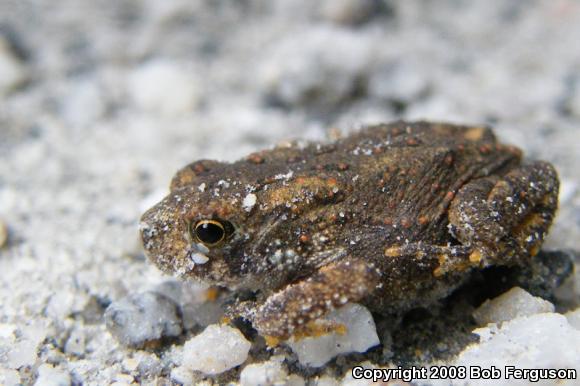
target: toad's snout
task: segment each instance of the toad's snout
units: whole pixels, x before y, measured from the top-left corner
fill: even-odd
[[[140,220],[139,229],[146,256],[163,270],[171,273],[175,273],[176,267],[182,266],[187,260],[186,252],[190,243],[187,234],[187,227],[180,219],[167,205],[168,197],[142,215]]]

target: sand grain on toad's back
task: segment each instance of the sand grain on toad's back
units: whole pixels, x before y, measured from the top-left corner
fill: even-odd
[[[334,142],[284,146],[256,153],[234,163],[200,160],[185,166],[173,178],[169,195],[143,215],[141,221],[160,232],[141,231],[146,253],[163,271],[229,288],[254,292],[258,300],[233,303],[229,310],[229,316],[246,318],[271,344],[292,337],[319,335],[321,327],[316,322],[329,312],[349,302],[359,302],[378,312],[396,312],[427,305],[446,296],[467,279],[472,271],[494,265],[526,264],[538,251],[555,214],[559,183],[557,173],[551,164],[540,161],[522,162],[522,151],[516,147],[499,143],[490,128],[439,123],[398,121],[369,127]],[[206,246],[201,255],[195,245]]]

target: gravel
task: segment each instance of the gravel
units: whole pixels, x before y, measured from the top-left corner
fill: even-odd
[[[288,376],[287,372],[284,368],[283,362],[284,358],[280,357],[276,358],[275,357],[266,362],[252,364],[246,365],[240,374],[240,383],[242,386],[265,385],[286,384]]]
[[[289,347],[297,354],[300,363],[307,366],[318,367],[322,366],[336,356],[340,354],[354,352],[364,352],[380,343],[376,332],[376,328],[371,313],[363,306],[356,304],[347,304],[331,313],[324,319],[330,324],[337,327],[340,331],[318,337],[308,337],[295,341],[291,339],[288,343]]]
[[[34,384],[36,386],[68,386],[71,384],[71,380],[70,375],[66,372],[60,369],[58,369],[48,364],[42,364],[38,370],[38,377]]]
[[[559,252],[552,256],[576,260],[576,271],[562,284],[562,272],[570,271],[569,264],[542,267],[548,282],[515,283],[489,296],[458,296],[433,309],[419,310],[402,318],[373,317],[381,346],[362,353],[341,353],[318,368],[300,363],[299,356],[286,345],[270,350],[246,325],[226,332],[219,325],[226,299],[207,301],[206,286],[174,283],[144,259],[137,231],[140,213],[165,192],[174,171],[195,159],[233,160],[285,140],[325,138],[329,129],[347,134],[363,125],[401,118],[438,120],[493,125],[500,140],[520,146],[530,157],[548,160],[557,167],[562,181],[559,215],[543,248],[553,250],[580,250],[580,151],[580,51],[575,49],[580,31],[580,5],[575,0],[507,2],[351,0],[329,1],[133,1],[103,2],[60,0],[58,6],[40,1],[0,1],[0,384],[9,385],[54,382],[95,385],[116,383],[168,384],[225,383],[239,380],[243,371],[256,379],[266,373],[272,356],[284,358],[280,367],[296,382],[319,379],[321,384],[355,383],[348,370],[361,362],[371,366],[450,364],[502,365],[511,362],[530,367],[578,365],[577,316],[580,305],[580,271],[576,254]],[[192,362],[189,353],[201,331],[216,330],[236,337],[245,350],[219,374],[208,376],[197,369],[204,358]],[[517,284],[528,292],[509,293],[478,309],[484,329],[473,322],[472,313],[488,298],[493,299]],[[109,317],[123,312],[140,325],[132,331]],[[550,300],[554,310],[536,296]]]
[[[466,349],[459,356],[454,364],[461,366],[480,366],[484,368],[502,368],[507,364],[520,368],[555,368],[560,369],[565,368],[580,371],[580,331],[570,326],[565,317],[559,314],[549,313],[543,313],[525,317],[517,318],[504,324],[500,327],[494,326],[479,329],[474,331],[482,338],[479,346]],[[529,384],[529,381],[511,379],[507,381],[499,381],[498,384]],[[480,380],[480,384],[488,384]],[[473,380],[473,384],[479,384]]]
[[[142,347],[150,343],[154,343],[164,338],[178,337],[182,332],[182,322],[180,313],[176,304],[166,296],[153,292],[146,292],[142,293],[136,293],[112,303],[107,309],[104,316],[107,329],[118,341],[125,345],[135,347]]]
[[[251,344],[237,329],[224,325],[210,325],[201,333],[185,343],[183,351],[183,365],[193,370],[202,372],[209,375],[219,374],[241,364],[247,359]]]
[[[554,312],[555,309],[553,304],[538,297],[534,297],[524,290],[518,287],[514,287],[498,297],[483,303],[479,308],[474,311],[474,318],[481,326],[490,323],[498,323],[511,320],[516,317],[533,315],[539,313]]]
[[[579,330],[580,330],[580,308],[573,311],[571,311],[565,314],[569,324],[573,327]]]

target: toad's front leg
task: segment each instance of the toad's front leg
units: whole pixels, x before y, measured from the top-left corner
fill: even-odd
[[[274,341],[287,339],[295,335],[309,335],[313,327],[312,322],[324,315],[334,308],[339,307],[349,302],[355,302],[372,293],[380,282],[380,271],[375,268],[373,264],[356,259],[346,259],[322,267],[311,276],[303,280],[290,285],[266,299],[266,301],[247,316],[260,334]]]

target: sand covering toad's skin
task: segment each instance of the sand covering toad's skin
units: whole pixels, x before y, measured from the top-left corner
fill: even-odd
[[[171,184],[171,194],[142,216],[141,233],[147,256],[164,271],[230,288],[256,291],[258,300],[239,304],[230,313],[248,318],[262,335],[283,339],[297,335],[316,333],[320,326],[314,322],[334,307],[350,302],[360,302],[377,311],[394,311],[428,303],[445,296],[465,279],[471,270],[488,266],[522,264],[538,251],[556,211],[559,182],[556,171],[547,162],[535,161],[522,163],[520,149],[498,143],[489,128],[422,122],[397,122],[369,127],[333,143],[296,144],[255,153],[233,164],[204,160],[192,163],[178,172]],[[196,224],[209,219],[225,228],[224,240],[213,246],[204,245],[196,234]]]

